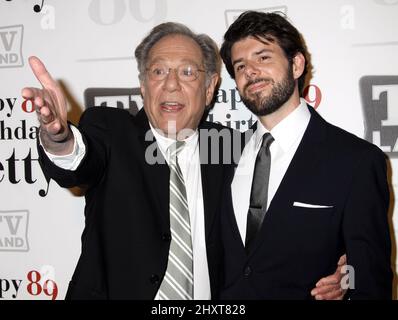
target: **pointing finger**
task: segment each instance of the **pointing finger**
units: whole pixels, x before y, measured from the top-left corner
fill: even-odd
[[[38,80],[44,88],[52,88],[57,85],[56,84],[56,83],[53,79],[50,74],[47,70],[45,66],[40,59],[34,56],[30,56],[32,57],[29,57],[29,63],[32,70],[34,74]]]

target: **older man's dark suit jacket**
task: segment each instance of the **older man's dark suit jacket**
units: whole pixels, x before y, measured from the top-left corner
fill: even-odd
[[[86,147],[86,155],[76,171],[63,170],[51,163],[39,145],[40,164],[47,178],[51,178],[64,187],[87,185],[85,213],[85,227],[82,237],[81,255],[67,292],[67,299],[154,299],[166,270],[171,236],[169,220],[169,167],[159,152],[158,156],[163,160],[164,164],[149,165],[145,159],[146,150],[152,155],[153,149],[146,149],[155,140],[146,141],[145,136],[147,132],[152,137],[145,111],[141,110],[135,117],[124,111],[111,108],[94,107],[86,110],[80,119],[79,129],[83,136]],[[222,186],[228,165],[206,164],[202,162],[201,169],[205,218],[205,232],[208,264],[212,297],[218,297],[221,248],[219,207]],[[200,129],[212,129],[217,132],[226,127],[202,121]],[[219,147],[210,142],[208,148],[210,153]],[[201,154],[204,148],[201,133],[199,138]]]
[[[311,299],[310,292],[320,278],[334,273],[338,259],[343,253],[347,253],[348,262],[355,270],[355,289],[349,292],[351,299],[390,299],[392,292],[392,272],[390,266],[391,247],[387,215],[389,203],[385,156],[377,147],[326,122],[314,109],[310,107],[311,119],[300,144],[270,205],[258,235],[250,251],[246,253],[239,232],[232,207],[231,188],[226,188],[222,218],[223,241],[225,249],[225,267],[224,286],[221,297],[228,299]],[[309,208],[294,206],[295,202],[326,206],[323,208]]]

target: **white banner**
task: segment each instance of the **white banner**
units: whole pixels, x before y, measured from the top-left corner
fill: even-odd
[[[80,253],[80,238],[84,223],[84,199],[77,189],[62,189],[53,181],[47,181],[38,164],[36,147],[37,121],[30,102],[22,99],[20,92],[22,87],[39,85],[28,66],[27,58],[34,54],[43,60],[55,79],[59,80],[68,97],[70,120],[76,123],[87,104],[128,109],[133,112],[142,107],[134,50],[137,45],[153,26],[166,21],[174,21],[186,24],[196,32],[208,34],[220,44],[225,30],[240,13],[248,9],[285,12],[304,37],[311,56],[312,74],[305,99],[328,121],[379,146],[389,156],[392,198],[398,187],[398,62],[398,0],[351,0],[321,1],[317,0],[251,1],[115,0],[56,0],[40,1],[15,0],[0,2],[0,265],[0,299],[63,299]],[[244,131],[256,120],[242,104],[234,83],[224,68],[222,85],[218,93],[217,103],[209,116],[210,120]],[[392,238],[395,253],[398,221],[395,207],[397,202],[392,199],[390,214]],[[391,266],[397,270],[395,254]]]

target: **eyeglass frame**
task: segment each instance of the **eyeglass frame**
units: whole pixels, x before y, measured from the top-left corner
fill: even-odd
[[[170,73],[171,70],[176,71],[176,75],[179,81],[186,82],[192,82],[198,79],[199,75],[199,72],[203,72],[206,73],[207,71],[203,69],[198,69],[200,68],[195,66],[197,72],[195,78],[194,78],[191,80],[182,80],[179,75],[178,70],[180,67],[187,66],[191,66],[193,65],[186,64],[182,64],[175,68],[173,68],[164,66],[167,70],[164,76],[164,78],[156,80],[154,79],[150,79],[153,81],[161,81],[165,80]],[[149,78],[150,78],[152,73],[149,73],[147,72],[151,70],[151,66],[146,68],[145,69],[145,70]],[[157,64],[152,65],[153,66]]]

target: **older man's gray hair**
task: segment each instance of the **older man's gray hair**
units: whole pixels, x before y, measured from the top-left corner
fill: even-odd
[[[147,59],[150,49],[160,40],[165,36],[174,35],[181,35],[186,36],[194,40],[198,44],[201,49],[203,58],[203,64],[206,71],[206,86],[208,86],[212,75],[216,73],[220,74],[221,61],[219,56],[217,44],[208,36],[204,34],[196,34],[183,24],[171,22],[163,23],[153,28],[150,32],[142,41],[135,50],[135,55],[137,62],[139,74],[139,78],[142,82],[145,78],[145,70],[147,66]]]

